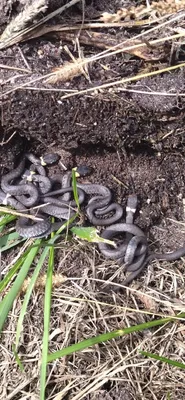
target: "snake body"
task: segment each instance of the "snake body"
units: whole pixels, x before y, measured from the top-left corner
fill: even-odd
[[[58,159],[58,155],[49,154],[41,161],[36,157],[30,153],[27,153],[15,169],[2,177],[1,182],[0,200],[1,204],[9,205],[24,214],[28,214],[29,212],[28,208],[38,204],[40,193],[45,192],[51,189],[50,179],[46,177],[45,169],[42,164],[42,162],[46,165],[46,161],[50,165]],[[22,216],[18,218],[16,225],[16,230],[20,236],[27,238],[36,237],[45,237],[59,226],[55,224],[52,226],[48,218],[41,213],[36,216],[42,220],[38,221],[33,221],[26,217]],[[26,160],[32,161],[31,170],[33,172],[37,171],[41,174],[35,175],[35,179],[33,179],[34,174],[32,174],[32,182],[35,182],[39,184],[37,188],[33,183],[28,183],[30,174],[27,169],[24,173]],[[19,184],[14,183],[17,178],[21,178],[23,174],[23,177]],[[36,168],[32,168],[34,164]]]
[[[58,197],[58,200],[60,200],[61,204],[65,205],[69,205],[69,201],[70,202],[70,206],[72,207],[76,206],[76,202],[73,200],[63,200],[63,196],[61,196],[61,194],[65,194],[67,193],[71,194],[73,191],[73,187],[71,186],[69,187],[60,189],[50,192],[49,192],[43,196],[42,197],[42,198],[45,202],[45,200],[50,197],[50,200],[52,196],[52,198],[55,198],[56,195],[60,195],[60,197]],[[81,204],[83,203],[85,198],[85,194],[82,190],[78,188],[78,196],[79,204]]]
[[[112,196],[111,191],[106,187],[102,185],[94,184],[83,184],[77,183],[77,188],[80,194],[84,193],[87,195],[94,195],[88,203],[86,210],[86,213],[89,220],[93,225],[102,226],[106,226],[116,222],[122,217],[123,213],[123,208],[119,204],[115,203],[110,203]],[[60,195],[66,192],[64,188],[58,190],[47,193],[47,197],[52,196]],[[104,216],[108,214],[114,210],[114,215],[110,217],[106,218],[99,218]],[[79,196],[79,203],[81,204],[84,200],[84,195],[83,198]],[[70,174],[67,176],[68,180],[68,184],[70,184],[71,177]],[[73,190],[72,187],[68,187],[68,190]],[[55,182],[60,182],[58,178]],[[60,183],[64,182],[64,178],[63,181],[61,179]],[[72,207],[74,204],[72,201],[71,203]],[[63,196],[61,199],[63,200]]]
[[[65,176],[61,176],[61,174],[56,175],[53,177],[52,178],[52,183],[54,187],[57,184],[61,185],[59,190],[66,188],[72,187],[71,186],[71,171],[67,171],[64,175]],[[67,192],[61,195],[60,198],[61,200],[69,202],[71,198],[71,192],[67,191]],[[48,193],[48,196],[50,196],[50,193]],[[51,194],[52,196],[54,195],[52,194]],[[55,191],[57,192],[57,190]],[[55,193],[57,194],[59,193]]]
[[[75,211],[73,211],[67,202],[64,205],[64,201],[59,200],[51,197],[45,197],[43,200],[44,203],[50,203],[49,205],[47,204],[42,207],[42,212],[44,212],[44,213],[55,217],[64,219],[66,220],[71,218],[75,215]]]
[[[52,230],[50,221],[45,218],[43,220],[39,221],[34,221],[34,223],[30,223],[30,219],[25,216],[26,217],[19,217],[16,224],[16,230],[19,234],[21,236],[27,238],[42,238],[48,236],[51,232]],[[42,215],[38,214],[37,217],[42,218]]]
[[[94,195],[88,203],[88,205],[86,209],[86,213],[89,220],[93,225],[101,226],[105,226],[110,225],[121,219],[123,215],[123,208],[119,204],[115,203],[110,203],[112,198],[112,194],[110,190],[106,187],[102,185],[94,184],[77,184],[77,187],[83,189],[86,194],[90,195]],[[114,210],[114,215],[106,218],[100,218],[108,214]]]
[[[24,237],[26,238],[37,237],[43,237],[50,233],[51,231],[51,226],[50,222],[45,219],[41,221],[34,221],[31,225],[30,220],[30,219],[25,216],[26,217],[23,216],[19,217],[16,223],[16,230],[19,235]],[[0,203],[8,205],[21,212],[22,214],[27,213],[27,211],[26,207],[24,207],[22,203],[12,197],[7,197],[7,196],[1,189],[0,191]],[[38,217],[42,218],[42,216],[38,214],[37,218]]]
[[[2,177],[1,182],[1,188],[4,193],[15,196],[18,200],[20,199],[22,204],[27,207],[31,207],[37,203],[38,199],[38,191],[34,185],[32,184],[27,184],[17,185],[11,184],[11,180],[12,181],[21,176],[24,170],[25,166],[26,158],[24,157],[19,164],[17,168],[16,168],[12,171]]]
[[[5,175],[1,177],[0,204],[11,206],[23,214],[17,219],[16,226],[16,230],[20,236],[27,238],[38,238],[47,237],[52,231],[56,230],[66,221],[70,220],[75,214],[76,203],[72,196],[73,195],[72,178],[72,172],[68,171],[63,175],[48,176],[45,167],[58,162],[59,158],[58,154],[49,153],[40,158],[37,157],[31,153],[25,153],[22,159],[16,168]],[[148,263],[155,259],[170,261],[174,261],[181,257],[185,256],[185,245],[170,253],[149,253],[148,248],[148,242],[145,233],[134,223],[134,219],[138,203],[137,196],[134,194],[128,196],[126,208],[126,217],[124,222],[119,222],[123,216],[123,207],[119,204],[112,201],[112,194],[109,188],[100,184],[88,183],[81,183],[77,182],[78,200],[80,205],[86,204],[85,210],[87,218],[92,225],[105,227],[101,234],[102,239],[112,240],[117,236],[122,236],[121,244],[114,248],[105,242],[99,242],[98,245],[100,251],[104,256],[115,260],[119,263],[124,264],[123,270],[129,274],[123,283],[125,286],[132,282],[142,271]],[[86,176],[91,173],[91,169],[86,166],[81,166],[76,169],[77,174],[81,176]],[[29,213],[41,219],[32,221],[29,217]],[[59,222],[51,223],[50,216],[57,218]],[[39,207],[39,212],[37,213],[32,209],[33,205]],[[26,164],[30,164],[28,169]],[[59,185],[59,189],[55,188]]]
[[[13,198],[14,197],[8,196],[7,195],[7,194],[1,190],[0,191],[0,204],[4,205],[8,205],[13,208],[17,210],[22,211],[26,210],[26,209],[18,200]]]
[[[144,237],[144,233],[143,232],[140,228],[133,224],[122,223],[118,223],[112,225],[108,227],[102,232],[101,237],[105,239],[111,240],[116,236],[121,233],[127,232],[133,235]],[[116,248],[111,248],[107,243],[101,242],[97,245],[104,256],[113,259],[119,259],[124,257],[126,252],[127,246],[127,244],[123,242],[123,244],[122,244]],[[137,256],[141,254],[141,252],[136,249],[135,254]]]

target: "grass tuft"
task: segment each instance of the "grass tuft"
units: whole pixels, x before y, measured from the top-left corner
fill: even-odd
[[[52,278],[54,263],[54,248],[51,247],[50,250],[48,267],[47,272],[47,276],[45,289],[44,308],[44,327],[43,340],[42,357],[41,368],[40,383],[41,387],[40,392],[40,400],[45,400],[45,389],[46,385],[47,369],[47,364],[48,346],[49,336],[50,318],[51,300],[52,282]]]

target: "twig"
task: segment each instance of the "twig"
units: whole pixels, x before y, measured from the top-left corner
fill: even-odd
[[[23,52],[19,46],[18,49],[18,50],[23,60],[23,61],[28,69],[31,71],[31,69],[23,53]]]
[[[31,73],[31,70],[30,69],[26,69],[17,67],[10,66],[2,64],[0,64],[0,69],[6,69],[13,70],[17,70],[22,72]]]
[[[12,134],[13,135],[9,135],[11,136],[5,141],[0,142],[0,146],[2,146],[8,143],[9,143],[10,140],[15,136],[16,132],[15,130]]]
[[[12,209],[5,207],[1,207],[0,205],[0,212],[7,214],[9,214],[17,216],[24,217],[30,219],[34,221],[43,221],[43,218],[39,218],[29,214],[19,212]]]

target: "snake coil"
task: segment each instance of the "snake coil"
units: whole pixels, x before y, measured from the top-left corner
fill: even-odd
[[[1,179],[0,204],[11,206],[23,214],[17,219],[16,230],[20,236],[27,238],[38,238],[47,237],[51,232],[56,230],[63,225],[64,221],[69,221],[75,214],[76,201],[73,198],[72,175],[71,171],[67,171],[63,176],[59,175],[51,176],[47,175],[46,167],[54,164],[59,161],[59,155],[54,153],[49,153],[39,158],[31,153],[26,153],[16,168],[5,175]],[[104,256],[115,260],[119,263],[124,264],[124,271],[129,273],[122,285],[126,285],[132,282],[141,272],[151,260],[157,259],[173,261],[185,255],[185,245],[170,253],[149,253],[148,248],[148,242],[146,236],[142,230],[134,224],[134,218],[137,207],[137,197],[134,193],[128,197],[126,209],[126,218],[125,222],[117,222],[122,219],[124,210],[120,204],[112,202],[112,194],[108,187],[99,184],[89,183],[77,183],[77,187],[79,202],[82,206],[86,201],[86,216],[90,223],[96,226],[103,226],[105,227],[100,236],[105,239],[112,240],[120,234],[123,238],[120,244],[114,248],[105,242],[99,242],[98,245],[100,251]],[[92,170],[88,167],[83,165],[77,168],[77,172],[79,176],[86,176],[90,174]],[[60,221],[52,223],[48,217],[53,216]],[[38,218],[33,221],[29,218],[29,214]],[[91,199],[85,201],[89,195]]]

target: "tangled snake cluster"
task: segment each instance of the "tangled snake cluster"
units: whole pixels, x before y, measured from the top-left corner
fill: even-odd
[[[51,232],[56,230],[63,225],[64,221],[69,221],[75,214],[76,201],[73,199],[72,176],[71,171],[67,171],[63,176],[59,175],[49,177],[45,167],[52,165],[58,162],[60,158],[57,154],[47,154],[40,158],[30,153],[25,153],[18,166],[12,171],[1,177],[0,205],[9,205],[23,214],[17,219],[16,230],[20,236],[27,238],[38,238],[47,237]],[[112,202],[112,193],[106,186],[91,183],[89,184],[77,183],[77,187],[79,204],[85,204],[85,213],[87,218],[92,225],[105,227],[101,234],[102,238],[112,240],[117,236],[122,236],[121,242],[114,248],[105,242],[98,242],[99,249],[104,256],[115,260],[119,263],[124,264],[124,271],[129,273],[122,285],[127,285],[140,274],[144,267],[152,260],[157,259],[173,261],[185,255],[185,245],[170,253],[158,254],[160,253],[149,253],[147,239],[145,234],[139,227],[134,224],[134,218],[137,207],[137,197],[135,194],[128,196],[126,211],[126,218],[125,222],[118,222],[122,219],[124,211],[122,206],[117,203]],[[77,170],[79,176],[85,176],[90,174],[91,170],[86,166],[80,166]],[[52,223],[49,216],[57,218],[59,222]],[[37,220],[32,221],[27,215],[37,216]],[[91,198],[87,201],[88,196]]]

